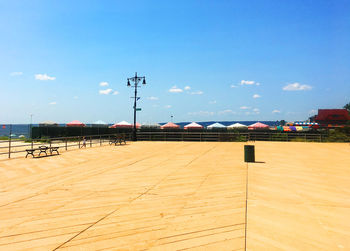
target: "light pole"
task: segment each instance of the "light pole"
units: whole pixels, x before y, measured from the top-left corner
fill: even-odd
[[[146,85],[145,77],[141,77],[137,76],[137,72],[136,72],[134,77],[128,78],[127,81],[127,86],[130,87],[134,87],[135,89],[134,93],[134,97],[130,97],[134,99],[134,107],[133,105],[134,112],[134,116],[133,133],[133,140],[136,141],[137,141],[136,127],[136,120],[137,104],[137,100],[141,99],[139,98],[141,97],[137,97],[137,88],[142,87],[138,85],[141,80],[143,85]],[[130,81],[133,82],[133,85],[130,84]]]
[[[173,124],[173,115],[171,115],[171,121]]]

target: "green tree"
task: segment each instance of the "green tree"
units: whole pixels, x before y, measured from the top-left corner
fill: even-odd
[[[345,105],[344,106],[343,108],[348,110],[348,111],[350,115],[350,103],[349,103]]]

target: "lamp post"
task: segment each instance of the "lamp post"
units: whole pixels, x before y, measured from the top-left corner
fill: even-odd
[[[134,99],[134,107],[133,105],[134,112],[134,116],[133,133],[133,141],[137,141],[136,126],[136,118],[137,104],[137,100],[141,99],[139,98],[141,97],[137,97],[137,88],[142,87],[138,85],[140,84],[139,83],[142,79],[142,84],[145,85],[146,85],[145,77],[141,77],[137,76],[137,72],[136,72],[134,77],[128,78],[127,81],[127,86],[129,87],[133,87],[135,88],[134,93],[134,97],[130,97]],[[130,84],[130,81],[133,82],[133,85]]]

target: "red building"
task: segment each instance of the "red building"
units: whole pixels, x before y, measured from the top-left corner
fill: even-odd
[[[318,111],[318,115],[315,116],[315,122],[319,123],[322,126],[328,126],[328,128],[331,124],[333,126],[344,125],[350,120],[350,116],[348,110],[346,109],[319,109]]]

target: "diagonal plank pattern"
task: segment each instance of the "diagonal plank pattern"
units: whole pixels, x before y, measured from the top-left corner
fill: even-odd
[[[244,165],[239,157],[231,154],[235,151],[241,151],[242,145],[215,143],[198,144],[198,143],[137,142],[121,147],[112,147],[108,146],[65,153],[57,158],[51,158],[2,161],[0,166],[2,170],[0,190],[2,195],[0,199],[0,250],[71,249],[109,250],[113,248],[136,250],[148,249],[153,250],[166,250],[211,247],[209,246],[244,248],[245,178]],[[5,176],[8,169],[11,176]],[[11,163],[22,166],[12,166]]]
[[[207,142],[137,142],[122,146],[107,146],[64,152],[61,156],[36,159],[16,159],[0,161],[0,250],[213,250],[244,250],[245,240],[245,226],[247,226],[247,250],[350,250],[350,146],[346,144],[275,142],[256,142],[256,160],[261,162],[249,164],[248,218],[245,225],[246,171],[247,164],[243,163],[243,143]]]

